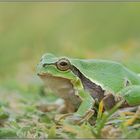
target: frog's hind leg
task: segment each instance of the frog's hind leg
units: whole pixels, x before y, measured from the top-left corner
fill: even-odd
[[[120,96],[114,96],[114,95],[110,93],[108,94],[103,98],[99,104],[98,118],[100,116],[101,117],[104,110],[109,110],[113,108],[116,104],[120,102],[120,104],[118,108],[124,107],[128,107],[128,106],[124,99]]]
[[[103,103],[105,110],[109,110],[109,109],[113,108],[116,103],[115,98],[113,94],[109,94],[105,96],[102,101],[103,101]]]
[[[124,99],[129,106],[139,106],[140,104],[140,86],[138,85],[131,85],[133,86],[129,86],[120,91],[119,93]],[[125,122],[125,125],[129,126],[127,125],[131,125],[136,121],[134,120],[138,120],[137,119],[140,115],[140,106],[139,108],[136,112],[131,119],[127,120],[127,122]]]
[[[135,106],[140,105],[140,85],[131,85],[133,86],[129,86],[121,90],[118,94],[119,95],[124,98],[124,99],[127,103],[129,106]]]

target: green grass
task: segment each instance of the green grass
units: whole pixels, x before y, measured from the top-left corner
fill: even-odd
[[[83,122],[83,123],[79,125],[71,124],[61,121],[62,122],[57,122],[55,118],[59,115],[56,111],[58,109],[53,109],[56,97],[52,97],[55,95],[51,95],[45,96],[40,93],[42,92],[39,86],[34,89],[34,87],[25,89],[20,85],[9,86],[5,84],[0,89],[1,93],[0,106],[0,138],[128,138],[132,137],[133,138],[140,138],[140,127],[139,122],[140,124],[140,118],[137,119],[133,124],[129,126],[125,126],[125,122],[129,119],[133,117],[132,115],[126,117],[122,115],[115,117],[111,116],[118,110],[117,106],[110,111],[105,113],[98,118],[94,118],[94,125],[87,122]],[[49,110],[50,106],[52,109]]]
[[[114,3],[116,2],[108,3],[79,3],[70,2],[72,3],[63,2],[41,3],[0,3],[0,98],[0,138],[132,138],[140,138],[140,118],[131,126],[124,126],[123,122],[125,122],[128,118],[121,116],[116,118],[112,118],[111,115],[114,111],[114,110],[108,114],[105,113],[100,119],[101,121],[95,119],[95,126],[85,122],[82,125],[58,124],[54,121],[54,118],[57,114],[56,110],[49,111],[45,112],[39,108],[39,105],[48,104],[53,108],[53,102],[57,98],[51,95],[47,96],[42,96],[42,81],[36,76],[35,69],[36,65],[43,53],[49,52],[54,53],[57,55],[62,55],[81,58],[98,58],[114,60],[118,61],[124,64],[129,68],[138,73],[140,73],[140,27],[139,29],[140,21],[140,3]],[[112,121],[112,125],[106,124]]]

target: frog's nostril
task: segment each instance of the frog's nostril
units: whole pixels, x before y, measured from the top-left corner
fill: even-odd
[[[43,67],[46,67],[47,64],[45,63],[44,62]]]

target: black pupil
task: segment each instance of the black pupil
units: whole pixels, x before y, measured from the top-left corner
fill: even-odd
[[[61,64],[59,65],[63,66],[67,66],[67,62],[63,62],[65,61],[59,63]]]

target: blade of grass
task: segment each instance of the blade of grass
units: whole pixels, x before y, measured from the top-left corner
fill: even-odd
[[[117,111],[117,110],[121,105],[123,101],[118,103],[107,113],[106,111],[103,115],[103,117],[97,120],[96,125],[94,129],[92,131],[97,138],[100,138],[101,136],[101,132],[102,128],[106,125],[105,124],[109,118],[113,113]]]

